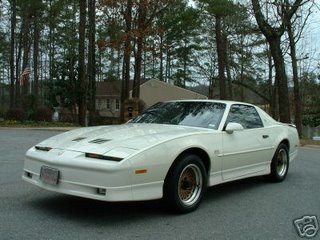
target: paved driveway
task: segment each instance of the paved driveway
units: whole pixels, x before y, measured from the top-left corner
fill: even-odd
[[[217,186],[209,188],[199,210],[186,215],[176,215],[166,212],[159,201],[155,201],[131,203],[109,203],[90,200],[49,192],[38,188],[21,180],[24,153],[30,147],[41,140],[58,133],[56,131],[0,129],[0,239],[147,239],[275,239],[300,239],[292,221],[306,215],[315,215],[320,224],[320,150],[311,148],[301,148],[298,160],[291,164],[288,177],[283,183],[278,184],[270,183],[261,178],[253,178]],[[315,239],[320,239],[319,232]]]

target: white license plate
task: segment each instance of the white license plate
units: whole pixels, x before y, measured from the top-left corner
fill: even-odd
[[[59,170],[57,169],[45,166],[43,166],[41,167],[40,176],[40,180],[45,183],[48,184],[53,185],[57,185],[59,181]]]

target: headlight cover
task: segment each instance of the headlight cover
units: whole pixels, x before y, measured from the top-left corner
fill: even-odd
[[[104,160],[115,161],[119,162],[125,158],[133,154],[138,151],[137,149],[121,147],[117,147],[103,154],[99,154],[87,152],[85,153],[85,157],[90,158],[99,159]]]

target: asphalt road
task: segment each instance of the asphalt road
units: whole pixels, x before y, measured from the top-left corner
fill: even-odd
[[[11,239],[163,239],[282,239],[300,239],[292,221],[306,215],[315,215],[320,225],[320,149],[301,148],[298,159],[290,165],[289,174],[284,182],[277,184],[268,182],[262,178],[253,178],[217,186],[208,189],[204,200],[198,210],[186,215],[177,215],[167,212],[162,206],[160,201],[139,202],[131,203],[111,203],[89,200],[50,192],[38,188],[21,180],[24,154],[29,147],[46,138],[59,133],[55,131],[0,129],[0,239],[4,240]],[[320,239],[320,231],[314,239]]]

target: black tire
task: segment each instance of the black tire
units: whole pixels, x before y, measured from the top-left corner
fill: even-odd
[[[286,144],[282,143],[278,146],[278,147],[272,160],[271,165],[271,172],[269,176],[269,179],[274,182],[279,182],[283,181],[286,177],[288,172],[289,166],[289,159],[288,148]]]
[[[193,211],[199,206],[207,186],[207,176],[206,169],[203,163],[200,158],[196,155],[190,154],[186,154],[181,156],[170,169],[165,180],[164,185],[164,201],[167,206],[172,210],[178,213],[185,213]]]

